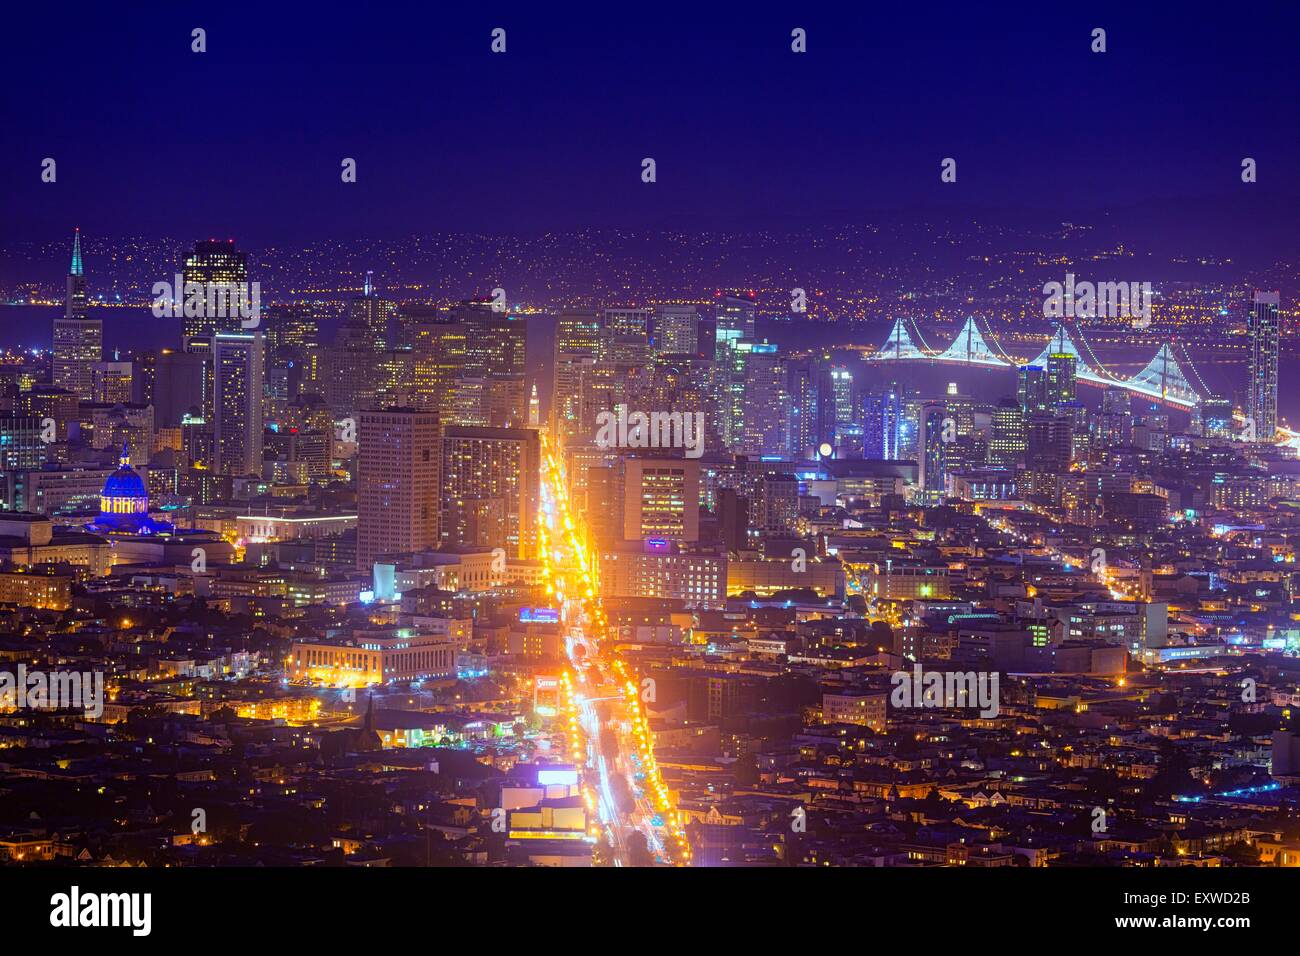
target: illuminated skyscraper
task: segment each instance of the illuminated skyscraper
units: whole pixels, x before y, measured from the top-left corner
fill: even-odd
[[[686,459],[629,458],[625,461],[623,515],[623,538],[629,540],[661,539],[683,542],[693,542],[699,540],[699,466],[697,461]]]
[[[410,408],[390,408],[359,413],[357,498],[358,510],[357,567],[368,570],[379,555],[408,553],[437,546],[439,530],[440,443],[438,413]]]
[[[641,308],[607,308],[604,312],[604,324],[609,338],[635,337],[644,341],[649,341],[650,319],[651,313],[649,309]]]
[[[262,474],[263,404],[263,336],[259,330],[242,333],[218,333],[213,336],[212,360],[214,389],[213,402],[214,469],[217,473],[235,475]]]
[[[212,286],[235,286],[246,289],[248,281],[247,256],[235,248],[233,240],[201,240],[195,243],[194,252],[186,258],[182,271],[183,282],[187,288],[191,283],[198,283],[205,291]],[[184,317],[183,327],[184,341],[188,350],[190,339],[197,337],[209,337],[218,332],[242,332],[240,316],[236,310],[227,309],[225,316],[212,314],[213,310],[204,309],[202,315]]]
[[[1005,398],[992,412],[991,433],[988,451],[989,464],[1002,467],[1014,467],[1023,461],[1026,445],[1026,430],[1024,414],[1018,402]]]
[[[777,353],[777,345],[742,341],[737,344],[743,356],[742,429],[738,444],[742,453],[754,456],[788,457],[790,453],[790,405],[786,385],[787,374],[784,361]]]
[[[1017,371],[1017,399],[1026,417],[1036,412],[1046,411],[1050,407],[1047,371],[1041,365],[1024,365]]]
[[[423,321],[408,326],[414,360],[413,379],[413,403],[417,408],[438,410],[442,421],[449,421],[455,404],[457,382],[464,367],[467,341],[465,327],[460,323]]]
[[[1048,409],[1053,410],[1076,400],[1076,383],[1077,361],[1074,355],[1065,352],[1048,355],[1046,374],[1046,402]]]
[[[373,351],[383,351],[387,349],[389,338],[389,322],[397,317],[397,306],[395,302],[377,295],[372,284],[372,273],[367,271],[362,296],[354,299],[350,302],[348,316],[349,320],[363,325],[368,331],[368,335]]]
[[[660,355],[696,354],[699,348],[699,319],[698,308],[693,305],[667,305],[656,307],[654,314],[654,349]]]
[[[536,430],[448,425],[443,432],[440,482],[441,538],[444,544],[494,548],[500,547],[513,557],[533,557],[539,501],[540,469],[540,443]]]
[[[1109,387],[1103,392],[1101,410],[1096,420],[1097,446],[1101,448],[1120,448],[1129,446],[1132,442],[1133,418],[1131,407],[1131,394],[1125,389],[1117,387]]]
[[[1278,312],[1281,297],[1278,292],[1257,292],[1254,296],[1247,328],[1249,339],[1249,373],[1246,415],[1253,424],[1255,440],[1272,441],[1277,429],[1279,339]]]
[[[342,324],[337,331],[333,349],[327,354],[328,376],[324,395],[335,414],[341,417],[354,415],[361,410],[374,407],[381,376],[377,357],[372,347],[372,333],[368,326],[358,321],[349,321]]]
[[[904,388],[897,383],[891,383],[880,390],[868,395],[865,405],[864,457],[870,459],[899,460],[905,457],[905,451],[909,444],[906,433],[908,427],[907,404]]]
[[[756,298],[753,292],[733,292],[724,294],[719,291],[715,310],[716,322],[716,336],[720,345],[724,339],[733,338],[753,339],[756,335]]]
[[[94,401],[94,365],[102,360],[103,340],[102,321],[88,317],[85,276],[78,229],[75,233],[71,264],[66,283],[65,315],[53,321],[53,350],[52,383],[75,394],[81,402]]]
[[[820,442],[817,429],[818,393],[818,383],[815,360],[807,358],[787,360],[788,378],[787,390],[790,397],[792,454],[800,458],[810,458],[817,455]]]
[[[557,352],[584,355],[595,361],[600,355],[601,325],[595,309],[572,309],[561,312],[558,320],[557,337]]]
[[[946,494],[946,460],[945,435],[955,435],[955,424],[949,421],[946,407],[940,403],[927,403],[922,407],[920,419],[921,429],[921,442],[920,483],[924,499],[929,503],[941,502]]]

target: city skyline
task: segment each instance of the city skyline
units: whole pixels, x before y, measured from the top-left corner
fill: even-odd
[[[537,889],[592,940],[591,912],[668,925],[628,905],[636,869],[686,890],[684,869],[762,869],[805,907],[780,911],[821,936],[801,869],[848,870],[885,920],[1008,928],[1028,939],[1149,928],[1286,929],[1281,869],[1300,867],[1300,196],[1296,8],[1279,2],[1224,14],[1110,6],[749,9],[190,8],[150,4],[14,12],[12,53],[0,65],[0,387],[0,865],[20,921],[191,941],[210,900],[239,899],[231,926],[248,938],[403,940],[446,918],[404,908],[421,870],[455,868],[461,890],[533,870],[492,904],[538,940]],[[722,932],[767,922],[709,899],[696,922]],[[611,870],[594,897],[559,869]]]

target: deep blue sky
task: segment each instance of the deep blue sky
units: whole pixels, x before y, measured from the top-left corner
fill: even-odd
[[[1063,217],[1074,210],[1158,202],[1187,211],[1240,202],[1275,210],[1300,191],[1300,4],[1088,3],[725,4],[533,4],[518,9],[488,4],[131,3],[16,4],[7,8],[0,76],[0,239],[57,238],[76,225],[93,234],[232,235],[248,242],[441,231],[527,231],[595,226],[707,227],[863,218],[876,209],[1038,209]],[[1259,184],[1240,184],[1239,161],[1247,154],[1259,160]],[[938,164],[947,155],[958,159],[958,184],[941,185]],[[498,25],[508,29],[508,53],[489,53],[489,32]],[[208,53],[191,54],[189,31],[196,25],[208,30]],[[809,30],[809,53],[789,52],[793,26]],[[359,183],[339,182],[342,157],[358,159]],[[57,185],[38,181],[44,156],[59,160]],[[1109,53],[1089,52],[1092,27],[1107,28]],[[640,183],[640,160],[657,159],[658,183]]]

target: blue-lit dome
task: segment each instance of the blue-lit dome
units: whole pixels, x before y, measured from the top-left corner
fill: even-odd
[[[124,465],[107,478],[101,492],[101,499],[125,499],[129,501],[143,500],[147,511],[148,495],[143,479],[128,465]],[[107,511],[112,509],[102,508]]]
[[[100,502],[100,516],[92,526],[93,530],[108,533],[133,534],[151,534],[171,531],[171,526],[149,519],[149,495],[144,480],[131,466],[128,449],[124,442],[119,468],[107,478],[101,491]]]

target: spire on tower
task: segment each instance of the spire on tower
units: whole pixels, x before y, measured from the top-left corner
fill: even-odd
[[[84,275],[81,250],[80,245],[80,237],[79,226],[74,231],[74,241],[71,260],[70,275],[80,276]]]

